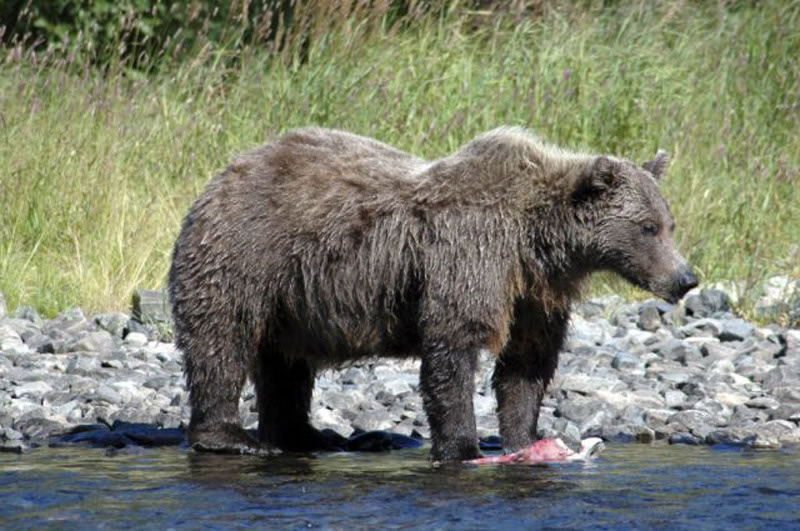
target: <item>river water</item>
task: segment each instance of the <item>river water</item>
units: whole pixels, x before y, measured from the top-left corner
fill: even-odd
[[[0,529],[173,528],[428,528],[506,529],[535,528],[750,529],[800,529],[800,450],[766,451],[683,446],[611,444],[592,462],[533,466],[450,466],[434,469],[427,462],[427,448],[383,453],[326,454],[310,457],[257,458],[197,454],[181,448],[144,449],[108,457],[103,450],[87,448],[41,448],[22,455],[0,454]]]

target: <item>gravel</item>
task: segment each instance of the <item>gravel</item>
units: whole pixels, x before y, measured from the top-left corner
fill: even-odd
[[[723,290],[715,289],[692,292],[682,305],[674,306],[658,301],[626,304],[614,296],[576,303],[570,333],[540,415],[539,436],[560,437],[569,444],[590,436],[643,443],[714,444],[768,448],[800,444],[800,330],[772,325],[764,327],[733,315],[729,298]],[[169,341],[169,325],[157,292],[141,292],[135,318],[121,312],[87,316],[79,309],[71,309],[48,321],[29,308],[20,308],[10,314],[0,293],[0,451],[21,451],[44,444],[88,444],[115,449],[131,445],[185,444],[184,430],[190,416],[181,355]],[[431,437],[418,388],[419,360],[375,360],[319,375],[312,399],[313,424],[351,438],[351,449],[404,447],[410,439]],[[487,355],[481,358],[474,400],[479,436],[497,444],[496,402],[490,387],[493,359]],[[256,429],[257,421],[254,387],[248,384],[241,397],[240,410],[245,428]],[[776,280],[766,292],[796,295],[796,284]],[[765,295],[763,305],[779,303]]]

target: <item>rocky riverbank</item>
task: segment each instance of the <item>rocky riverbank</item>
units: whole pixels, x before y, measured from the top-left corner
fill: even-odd
[[[624,303],[616,296],[584,302],[576,306],[571,331],[538,423],[542,436],[557,436],[574,445],[581,437],[598,436],[608,440],[694,444],[727,444],[766,448],[800,444],[800,331],[772,325],[761,327],[733,315],[725,291],[709,290],[690,294],[679,307],[660,302]],[[121,312],[87,317],[77,308],[47,321],[28,308],[8,316],[0,295],[0,450],[20,451],[43,444],[90,443],[118,448],[139,445],[182,444],[189,413],[181,356],[172,343],[160,341],[166,327],[141,324],[143,308],[134,309],[135,318]],[[312,409],[314,424],[348,436],[364,432],[387,432],[424,439],[430,436],[418,389],[418,360],[376,360],[319,375],[315,389]],[[497,436],[496,403],[491,390],[492,358],[483,356],[476,382],[475,407],[480,436],[491,443]],[[252,384],[244,392],[239,406],[245,427],[254,428],[258,423]]]

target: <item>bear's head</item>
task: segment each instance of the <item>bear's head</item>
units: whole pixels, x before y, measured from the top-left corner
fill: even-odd
[[[659,190],[659,181],[663,178],[669,158],[667,152],[659,151],[654,159],[645,163],[640,167],[629,161],[602,156],[595,158],[573,182],[571,197],[579,225],[583,228],[587,257],[593,268],[610,270],[616,272],[635,285],[647,290],[671,303],[676,303],[690,290],[698,285],[698,280],[679,251],[674,239],[675,224],[666,201]]]

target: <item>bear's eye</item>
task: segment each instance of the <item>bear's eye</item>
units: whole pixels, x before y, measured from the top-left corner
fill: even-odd
[[[658,227],[655,223],[647,222],[642,225],[642,233],[649,236],[654,236],[658,234]]]

